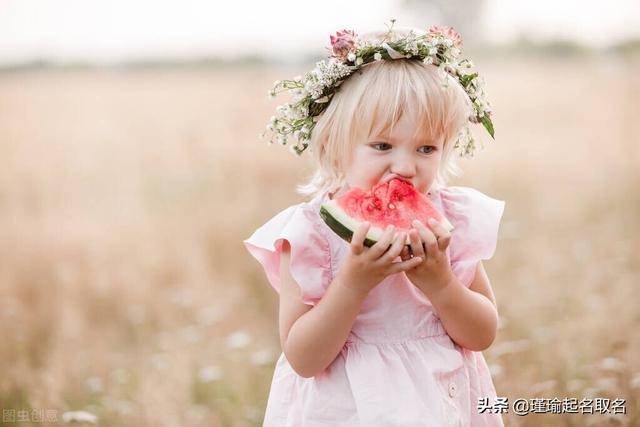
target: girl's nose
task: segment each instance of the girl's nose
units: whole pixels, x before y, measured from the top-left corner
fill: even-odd
[[[394,159],[391,169],[392,173],[408,178],[410,178],[414,176],[416,172],[416,167],[415,162],[411,155],[402,154],[398,154]]]

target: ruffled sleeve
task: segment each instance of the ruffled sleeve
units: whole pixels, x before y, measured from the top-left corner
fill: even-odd
[[[505,202],[490,197],[473,188],[465,187],[447,187],[440,191],[443,210],[445,215],[454,226],[449,247],[449,254],[453,272],[460,281],[466,286],[470,286],[474,278],[478,262],[490,259],[493,255],[496,248],[500,221],[504,212]]]
[[[309,305],[316,305],[332,281],[331,258],[329,243],[321,227],[319,214],[307,202],[285,209],[256,230],[249,238],[243,241],[244,245],[251,254],[261,264],[272,287],[279,293],[281,280],[279,266],[283,240],[287,240],[291,246],[290,265],[290,271],[292,276],[301,289],[302,302]]]

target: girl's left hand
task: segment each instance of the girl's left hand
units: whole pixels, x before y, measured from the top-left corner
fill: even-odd
[[[452,281],[454,277],[446,251],[451,239],[451,235],[447,230],[434,220],[430,219],[427,228],[424,224],[417,220],[413,222],[414,229],[409,230],[409,234],[411,245],[411,252],[406,246],[400,255],[403,261],[411,258],[411,254],[422,257],[423,261],[415,267],[404,272],[412,283],[422,290],[425,295],[429,297],[440,290],[444,288]]]

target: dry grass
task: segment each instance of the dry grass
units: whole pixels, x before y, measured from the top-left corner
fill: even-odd
[[[312,171],[308,160],[295,162],[286,150],[256,140],[275,104],[265,94],[274,79],[303,71],[254,69],[110,71],[50,71],[0,75],[0,338],[0,408],[57,410],[60,424],[64,410],[86,410],[100,416],[100,425],[260,426],[278,346],[277,327],[277,297],[241,243],[255,228],[284,207],[303,200],[293,188]],[[600,396],[626,399],[627,415],[505,415],[509,426],[639,425],[640,421],[640,315],[638,308],[640,209],[640,154],[635,122],[638,112],[640,61],[549,61],[481,62],[494,107],[497,138],[476,160],[462,164],[467,173],[453,184],[471,186],[508,202],[496,257],[486,264],[499,302],[502,324],[497,342],[485,354],[492,367],[498,394],[511,398]]]

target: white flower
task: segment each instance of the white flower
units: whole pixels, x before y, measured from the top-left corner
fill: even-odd
[[[155,354],[151,356],[150,360],[153,367],[157,370],[164,370],[169,369],[170,365],[166,358],[163,354],[159,353],[160,354]]]
[[[217,366],[208,366],[200,369],[197,376],[200,382],[207,383],[219,380],[223,377],[223,373],[222,369]]]
[[[640,372],[636,372],[632,377],[630,381],[630,384],[631,388],[640,388]]]
[[[502,366],[500,364],[496,363],[494,364],[489,364],[488,367],[490,372],[492,376],[498,376],[502,374],[503,370]]]
[[[566,386],[567,390],[573,392],[579,390],[583,388],[585,384],[585,381],[581,379],[572,379],[567,381]]]
[[[99,418],[95,415],[86,411],[69,411],[64,413],[63,414],[63,420],[65,423],[76,422],[96,424]]]
[[[263,414],[261,409],[253,406],[244,406],[243,411],[243,416],[247,419],[251,421],[258,422],[260,421]]]
[[[117,368],[111,372],[111,379],[115,382],[121,384],[125,384],[129,382],[130,376],[129,372],[126,370],[122,368]]]
[[[510,341],[506,341],[493,346],[491,352],[494,357],[498,357],[504,354],[509,354],[521,352],[529,348],[530,344],[529,340],[522,340]],[[463,137],[467,135],[468,128],[464,127],[460,132],[459,136],[463,136]]]
[[[623,362],[618,359],[614,357],[607,357],[603,359],[602,359],[600,363],[600,368],[604,370],[618,371],[622,371],[624,369],[625,365]]]
[[[96,393],[101,392],[103,389],[103,383],[101,378],[97,377],[94,376],[87,379],[85,382],[87,386],[90,390],[91,392]]]
[[[272,98],[283,91],[290,91],[292,97],[289,103],[277,108],[277,115],[266,128],[272,133],[270,144],[276,140],[285,146],[290,135],[298,141],[289,147],[294,152],[298,154],[307,148],[313,126],[318,122],[318,115],[324,110],[341,83],[364,63],[364,59],[357,54],[372,48],[374,54],[372,60],[380,61],[385,58],[380,49],[384,47],[392,58],[414,58],[424,56],[423,63],[437,65],[441,74],[444,88],[449,87],[450,82],[455,78],[461,84],[464,77],[472,74],[473,63],[469,59],[458,60],[461,50],[457,39],[450,39],[444,34],[417,35],[412,31],[405,37],[394,38],[399,51],[392,50],[387,44],[368,41],[361,41],[351,49],[347,49],[338,57],[334,56],[322,61],[318,61],[313,69],[302,76],[296,76],[292,80],[274,81],[274,88],[268,93]],[[480,80],[466,83],[464,88],[473,103],[473,119],[479,119],[490,112],[489,104],[485,99]],[[476,148],[472,135],[468,132],[460,135],[454,146],[460,149],[461,154],[472,155]],[[470,121],[477,124],[479,120],[472,120],[470,115]],[[300,128],[305,123],[305,128]]]
[[[273,350],[267,348],[259,351],[254,352],[251,356],[251,360],[252,364],[261,366],[271,364],[275,359],[276,355]]]
[[[557,381],[552,379],[550,380],[542,381],[529,386],[528,388],[529,392],[535,395],[545,391],[553,389],[556,385]]]
[[[247,346],[251,341],[251,337],[248,331],[244,330],[240,330],[233,333],[227,337],[226,344],[228,348],[235,349],[243,348]],[[279,135],[280,142],[284,145],[286,144],[286,136],[282,135]]]
[[[617,388],[617,378],[615,377],[605,377],[603,378],[599,378],[595,380],[595,385],[598,390],[616,390]]]

